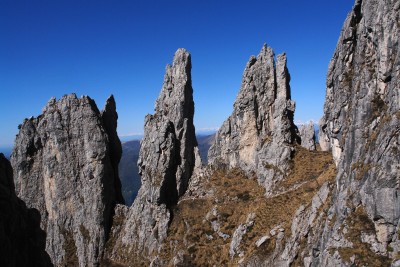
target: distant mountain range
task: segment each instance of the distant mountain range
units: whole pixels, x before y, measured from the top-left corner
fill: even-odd
[[[119,176],[121,181],[122,189],[122,193],[125,200],[126,205],[130,206],[133,202],[136,196],[141,184],[140,175],[139,177],[137,163],[139,155],[140,145],[140,140],[130,140],[132,141],[122,142],[122,149],[123,153],[118,167],[119,171]]]

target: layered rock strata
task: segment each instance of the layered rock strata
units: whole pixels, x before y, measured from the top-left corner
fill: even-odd
[[[0,238],[1,242],[0,249],[0,266],[18,267],[29,266],[53,266],[48,255],[45,250],[46,242],[46,233],[40,229],[40,215],[38,211],[34,209],[28,209],[23,201],[16,196],[15,191],[12,168],[10,162],[5,158],[3,154],[0,154]]]
[[[47,232],[46,249],[53,263],[57,266],[73,265],[78,266],[98,266],[103,253],[104,247],[111,224],[111,220],[115,204],[122,200],[117,168],[121,153],[121,146],[116,133],[116,122],[117,116],[114,99],[109,97],[104,112],[100,113],[94,101],[86,96],[79,99],[73,94],[63,96],[60,100],[52,98],[43,109],[43,114],[35,118],[26,119],[20,127],[20,131],[16,138],[15,145],[11,158],[17,195],[30,207],[37,210],[41,217],[41,228]]]
[[[357,0],[345,22],[334,54],[329,66],[324,113],[321,123],[321,134],[327,141],[327,150],[330,146],[338,168],[336,180],[337,186],[333,206],[329,209],[333,221],[326,223],[321,240],[314,247],[319,251],[318,255],[311,255],[313,266],[353,265],[362,265],[373,262],[388,266],[392,260],[398,258],[400,247],[399,225],[400,221],[400,155],[399,151],[400,137],[400,16],[400,1]],[[393,266],[399,266],[398,262]]]
[[[282,179],[289,169],[289,163],[293,150],[292,145],[298,140],[297,129],[293,122],[293,117],[295,109],[295,102],[291,100],[290,77],[287,67],[286,54],[277,55],[275,63],[273,49],[264,45],[257,57],[252,56],[247,64],[243,75],[241,87],[234,104],[233,112],[220,128],[209,151],[208,158],[211,166],[233,168],[239,167],[249,174],[255,173],[259,182],[270,192],[277,181]]]
[[[126,219],[119,234],[116,236],[117,240],[109,256],[113,260],[129,264],[138,264],[152,260],[152,254],[158,251],[167,234],[168,226],[172,218],[172,208],[187,189],[191,177],[195,169],[201,166],[193,122],[194,111],[193,92],[191,78],[191,56],[185,49],[178,49],[175,54],[172,66],[167,65],[161,92],[155,104],[155,110],[153,115],[147,115],[145,119],[144,136],[142,140],[138,164],[142,182],[138,195],[129,211],[123,215]],[[130,251],[131,255],[130,259],[121,254],[121,251]]]

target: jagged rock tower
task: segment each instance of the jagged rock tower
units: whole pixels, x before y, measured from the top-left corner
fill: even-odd
[[[152,259],[152,254],[158,250],[167,234],[168,224],[172,218],[171,209],[185,192],[188,186],[189,180],[195,168],[201,166],[200,156],[198,152],[197,143],[193,122],[194,110],[193,93],[191,77],[191,56],[185,49],[178,49],[175,54],[172,66],[167,65],[162,90],[155,104],[155,110],[153,115],[147,115],[145,119],[144,135],[141,146],[138,164],[142,181],[142,185],[132,207],[126,215],[122,210],[117,212],[126,217],[126,222],[122,225],[120,234],[114,233],[118,239],[109,257],[113,260],[130,264],[139,264]],[[127,251],[131,251],[131,258],[122,255]]]
[[[321,121],[320,139],[325,141],[325,150],[331,147],[338,171],[336,179],[337,189],[330,212],[333,222],[327,222],[322,236],[319,240],[318,252],[313,259],[314,266],[325,266],[377,264],[381,266],[390,266],[392,259],[398,259],[400,248],[400,155],[399,151],[400,135],[400,1],[357,0],[346,20],[328,71],[324,116]],[[399,266],[399,261],[394,266]]]
[[[290,76],[286,64],[286,54],[277,55],[275,63],[273,49],[264,45],[257,57],[252,56],[246,66],[242,80],[242,84],[234,105],[234,109],[230,117],[225,121],[216,135],[214,143],[209,150],[208,157],[209,163],[217,167],[240,168],[249,174],[256,172],[258,180],[267,190],[267,195],[271,191],[276,181],[282,179],[288,170],[293,149],[291,145],[298,139],[297,129],[293,122],[293,118],[295,107],[295,102],[291,100],[290,84]]]
[[[15,145],[11,158],[17,195],[31,208],[39,211],[41,219],[41,227],[47,232],[46,249],[53,263],[57,266],[73,265],[78,266],[98,266],[103,253],[104,247],[111,225],[111,220],[115,204],[123,201],[118,174],[118,163],[121,156],[121,145],[116,133],[116,122],[117,116],[114,100],[112,96],[108,99],[104,112],[100,113],[94,101],[86,96],[78,99],[75,94],[64,95],[58,102],[53,97],[43,110],[43,114],[35,118],[26,119],[20,127],[20,131],[16,138]]]

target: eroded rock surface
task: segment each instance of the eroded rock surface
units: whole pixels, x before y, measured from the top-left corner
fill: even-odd
[[[53,266],[48,255],[45,250],[46,242],[46,233],[40,227],[40,215],[38,211],[34,209],[28,209],[23,201],[16,196],[15,191],[12,168],[10,162],[5,158],[3,154],[0,154],[0,238],[1,242],[0,249],[0,266],[18,267],[29,266]]]
[[[309,123],[302,125],[299,128],[299,132],[301,139],[301,146],[309,150],[314,150],[316,149],[315,140],[315,135],[314,124],[313,122],[309,122]]]
[[[117,117],[114,99],[109,97],[104,112],[100,113],[94,101],[86,96],[79,99],[73,94],[63,96],[60,100],[52,98],[43,109],[43,114],[35,118],[26,119],[20,127],[20,131],[16,138],[15,145],[11,158],[17,194],[29,207],[38,211],[41,217],[41,228],[47,232],[46,249],[53,263],[57,266],[64,266],[70,264],[76,266],[98,266],[103,253],[105,243],[111,227],[111,220],[115,204],[122,200],[117,168],[121,153],[120,143],[116,134],[116,121]]]
[[[400,249],[399,223],[400,213],[400,156],[399,152],[400,136],[400,53],[399,45],[400,27],[400,1],[357,0],[346,20],[328,71],[324,116],[321,121],[321,135],[325,137],[331,149],[338,168],[337,181],[337,190],[334,203],[330,209],[330,213],[335,216],[333,222],[326,224],[318,247],[319,255],[310,255],[313,266],[349,265],[353,263],[357,265],[372,264],[389,265],[392,260],[396,258]],[[361,248],[362,255],[358,252]]]
[[[194,110],[193,93],[191,78],[191,56],[185,49],[178,49],[174,57],[172,66],[167,65],[162,89],[155,105],[155,111],[153,115],[147,115],[145,119],[144,137],[141,142],[141,146],[138,164],[142,182],[138,195],[128,213],[127,218],[112,250],[108,254],[112,260],[128,264],[142,264],[152,260],[152,254],[158,251],[167,234],[168,226],[171,219],[171,209],[186,191],[191,176],[195,168],[200,168],[201,162],[198,151],[193,122]],[[130,257],[123,255],[126,250],[130,253]]]
[[[293,150],[291,146],[298,138],[297,129],[293,122],[293,116],[295,108],[295,102],[291,100],[290,87],[290,76],[286,65],[287,61],[285,54],[278,55],[275,62],[273,49],[264,45],[257,57],[252,56],[247,64],[243,75],[241,88],[235,101],[233,111],[229,118],[225,121],[217,133],[208,155],[209,163],[219,168],[227,167],[231,169],[238,167],[242,169],[248,174],[255,173],[259,182],[267,189],[267,194],[272,190],[275,183],[283,178],[289,169],[289,163]]]

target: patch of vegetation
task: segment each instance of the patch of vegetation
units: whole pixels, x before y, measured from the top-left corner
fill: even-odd
[[[356,176],[354,177],[358,180],[362,180],[368,172],[372,169],[372,165],[363,163],[364,162],[358,161],[357,162],[352,164],[351,169],[352,171],[356,171]]]
[[[64,258],[60,266],[71,267],[79,266],[79,261],[77,255],[77,249],[72,231],[70,230],[65,229],[61,229],[61,234],[62,234],[64,238],[63,249],[65,252]]]
[[[83,224],[81,224],[79,228],[80,230],[80,232],[83,237],[85,241],[85,242],[89,242],[90,240],[90,234],[89,232]]]
[[[291,170],[289,174],[286,178],[276,185],[276,188],[279,188],[280,191],[284,191],[289,190],[295,185],[299,185],[303,183],[312,181],[319,177],[323,173],[327,171],[332,166],[333,162],[332,156],[330,152],[316,151],[310,151],[300,146],[296,146],[296,150],[293,158],[291,164]]]
[[[376,118],[380,116],[381,114],[385,114],[387,110],[387,106],[386,104],[380,96],[379,94],[375,94],[372,100],[371,101],[371,111],[372,113],[371,122]]]
[[[278,225],[284,228],[285,235],[290,235],[290,228],[295,212],[301,205],[309,206],[313,197],[325,182],[334,182],[336,174],[335,164],[329,152],[312,152],[297,146],[290,174],[277,186],[285,188],[285,191],[273,197],[265,198],[265,188],[261,187],[254,177],[247,177],[241,169],[234,169],[229,171],[221,170],[215,170],[211,176],[202,180],[204,189],[215,191],[214,196],[194,199],[189,198],[181,200],[173,210],[173,217],[165,244],[161,252],[158,256],[171,264],[171,259],[179,253],[182,254],[186,266],[233,266],[238,264],[239,257],[230,258],[229,251],[231,238],[239,225],[245,223],[248,215],[253,212],[256,216],[253,225],[242,238],[240,248],[245,256],[258,255],[264,258],[272,254],[276,245],[276,239],[272,237],[259,247],[255,246],[256,241]],[[231,237],[225,240],[214,231],[211,224],[212,221],[217,221],[221,232]],[[211,215],[214,207],[217,211],[217,215]],[[306,245],[306,240],[301,241]]]
[[[355,256],[355,266],[391,266],[391,260],[387,257],[376,254],[370,250],[370,244],[361,242],[361,233],[375,233],[375,228],[374,223],[370,220],[368,216],[365,212],[362,206],[359,206],[346,220],[348,227],[348,231],[344,237],[353,243],[353,247],[345,248],[338,248],[338,251],[342,259],[346,262],[350,262],[351,257]]]

